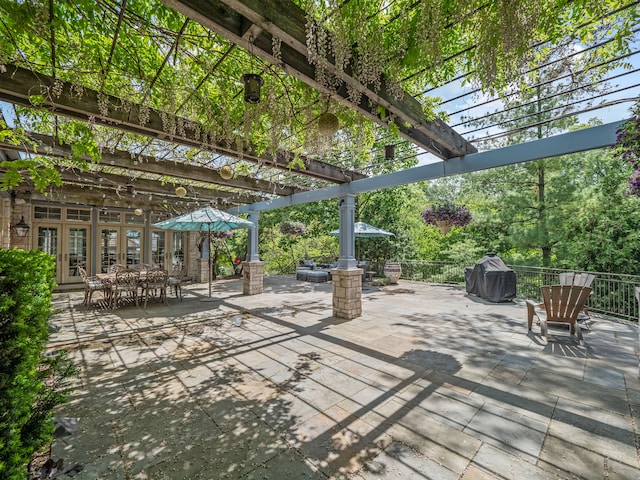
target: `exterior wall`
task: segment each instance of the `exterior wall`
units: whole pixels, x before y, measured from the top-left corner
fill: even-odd
[[[141,224],[117,223],[113,224],[100,223],[94,218],[90,221],[72,223],[64,219],[65,209],[83,208],[92,210],[92,215],[98,215],[93,207],[64,204],[53,202],[49,203],[39,202],[35,204],[20,198],[15,199],[13,208],[10,195],[5,192],[0,192],[0,248],[38,249],[37,240],[38,228],[41,224],[59,228],[58,247],[58,285],[71,285],[80,283],[80,278],[69,280],[63,280],[62,270],[65,266],[62,261],[67,253],[64,249],[68,247],[68,239],[63,237],[69,226],[85,226],[89,229],[88,248],[89,257],[85,260],[87,271],[91,271],[94,260],[99,270],[101,254],[99,237],[97,241],[97,249],[92,244],[100,234],[101,227],[112,227],[120,229],[130,228],[140,228],[143,233],[143,257],[145,263],[149,263],[151,259],[151,251],[145,251],[150,242],[151,229],[147,223]],[[196,245],[197,233],[186,232],[185,238],[187,277],[195,278],[197,274],[199,253]],[[62,209],[63,219],[34,219],[33,213],[36,206],[49,206]],[[30,227],[29,236],[21,238],[17,236],[10,227],[20,221],[21,216]],[[165,268],[171,269],[171,230],[167,230],[166,244],[167,254]],[[112,210],[124,213],[133,213],[124,209],[115,208]]]
[[[3,195],[0,198],[0,248],[6,249],[10,248],[10,234],[11,214],[10,199]]]
[[[25,222],[32,227],[31,209],[31,205],[23,199],[16,199],[12,209],[10,197],[2,197],[0,203],[0,216],[2,220],[2,226],[0,232],[0,246],[3,248],[8,248],[31,249],[33,231],[31,228],[27,237],[18,237],[10,227],[18,223],[23,216]]]

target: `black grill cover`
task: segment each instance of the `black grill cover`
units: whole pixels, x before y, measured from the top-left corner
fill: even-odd
[[[488,253],[472,267],[465,267],[465,274],[466,292],[480,297],[492,302],[499,302],[508,301],[516,297],[516,276],[515,272],[507,267],[501,259],[492,253]]]

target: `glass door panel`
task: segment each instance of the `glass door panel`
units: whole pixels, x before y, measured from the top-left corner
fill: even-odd
[[[185,233],[181,231],[173,232],[172,239],[172,252],[171,259],[172,265],[178,264],[185,265],[185,257],[184,253],[185,249],[184,247],[185,239]]]
[[[55,257],[56,270],[55,277],[56,282],[60,283],[61,280],[60,275],[60,265],[61,255],[59,251],[59,231],[58,227],[48,226],[39,226],[37,238],[38,245],[38,249]]]
[[[125,250],[126,258],[126,266],[130,268],[134,265],[139,265],[142,261],[142,231],[138,229],[126,229],[126,236],[125,234],[126,242]]]
[[[151,262],[152,266],[159,268],[166,269],[165,262],[166,249],[165,236],[166,232],[162,231],[152,231],[151,246]]]
[[[69,253],[64,253],[64,262],[65,266],[62,275],[62,279],[63,283],[79,281],[81,280],[77,267],[81,266],[89,270],[87,263],[88,259],[87,251],[88,243],[88,227],[69,227],[67,233],[68,248],[64,249]]]
[[[110,266],[118,263],[118,256],[119,252],[118,245],[118,239],[119,229],[110,228],[104,228],[101,230],[100,243],[100,262],[101,260],[100,271],[103,273],[107,273]]]

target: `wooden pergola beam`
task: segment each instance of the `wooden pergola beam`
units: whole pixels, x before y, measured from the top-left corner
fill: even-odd
[[[247,176],[235,176],[231,179],[227,180],[221,177],[217,171],[209,168],[166,161],[158,162],[155,157],[137,154],[133,159],[130,152],[120,150],[110,151],[103,150],[101,165],[116,167],[133,171],[156,174],[178,179],[182,179],[225,186],[234,188],[278,195],[290,195],[297,192],[305,191],[305,189],[290,187]],[[29,137],[34,141],[35,145],[28,144],[14,145],[0,141],[0,149],[7,150],[21,151],[30,154],[46,155],[61,158],[70,158],[73,154],[72,148],[68,145],[63,145],[57,142],[53,136],[30,133]],[[90,157],[84,157],[85,160],[90,161]]]
[[[115,96],[102,94],[92,89],[84,88],[82,97],[75,96],[70,82],[62,82],[44,74],[38,73],[13,65],[7,64],[6,69],[0,72],[0,100],[32,108],[45,108],[56,114],[87,121],[128,132],[200,149],[287,171],[336,183],[344,183],[368,177],[358,172],[346,171],[340,167],[300,155],[304,168],[289,163],[296,157],[290,151],[278,150],[275,156],[268,153],[261,155],[252,152],[259,150],[250,145],[244,145],[241,154],[235,141],[229,144],[214,141],[204,126],[181,117],[163,113],[164,119],[163,123],[160,111],[127,102]],[[175,131],[168,132],[163,128],[165,123],[176,126]],[[59,82],[57,88],[53,89],[55,81]]]
[[[133,180],[129,176],[103,172],[77,172],[66,170],[60,172],[61,177],[65,184],[71,183],[105,189],[113,196],[119,198],[135,200],[136,198],[151,194],[169,197],[175,197],[175,185],[169,184],[163,185],[155,180],[137,178]],[[202,201],[241,204],[251,203],[263,199],[259,196],[190,186],[186,188],[188,194],[184,197],[184,201]],[[125,188],[128,183],[132,186],[137,195],[129,194]]]
[[[305,30],[306,21],[305,12],[289,0],[215,0],[204,2],[197,0],[162,0],[166,5],[250,51],[321,92],[326,92],[325,87],[316,81],[315,66],[308,63]],[[336,92],[331,94],[333,98],[383,126],[388,126],[388,117],[382,118],[378,115],[376,106],[384,107],[388,113],[396,116],[396,123],[403,138],[443,159],[458,157],[477,152],[476,148],[441,120],[426,121],[420,103],[413,97],[405,93],[398,101],[387,87],[389,80],[383,75],[380,90],[374,91],[370,86],[359,83],[348,68],[344,71],[337,69],[328,57],[328,66],[332,74],[337,75],[344,83]],[[349,100],[347,85],[364,92],[361,101],[356,105]],[[272,41],[274,37],[281,40],[280,59],[275,59],[272,54]],[[257,25],[262,30],[255,37],[247,38],[246,32],[253,25]]]
[[[116,196],[108,189],[70,184],[46,193],[34,191],[24,192],[20,195],[28,198],[32,201],[50,204],[64,204],[69,206],[74,205],[79,208],[96,207],[100,208],[104,207],[132,209],[139,208],[145,210],[151,210],[157,212],[186,212],[196,208],[188,203],[193,204],[193,200],[183,200],[175,198],[155,196],[150,200],[146,197],[131,199],[123,199]]]

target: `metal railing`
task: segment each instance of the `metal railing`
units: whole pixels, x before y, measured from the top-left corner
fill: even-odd
[[[517,294],[519,298],[527,298],[541,301],[539,286],[557,284],[560,273],[570,272],[583,273],[591,273],[596,277],[592,285],[593,292],[587,303],[589,310],[593,312],[633,321],[638,321],[639,306],[635,294],[635,287],[640,287],[640,276],[600,272],[579,272],[571,270],[524,266],[509,266],[517,274]],[[465,267],[471,266],[447,262],[424,261],[414,260],[404,260],[399,262],[402,268],[402,279],[433,283],[465,285]],[[378,272],[384,272],[384,263],[373,267]]]

